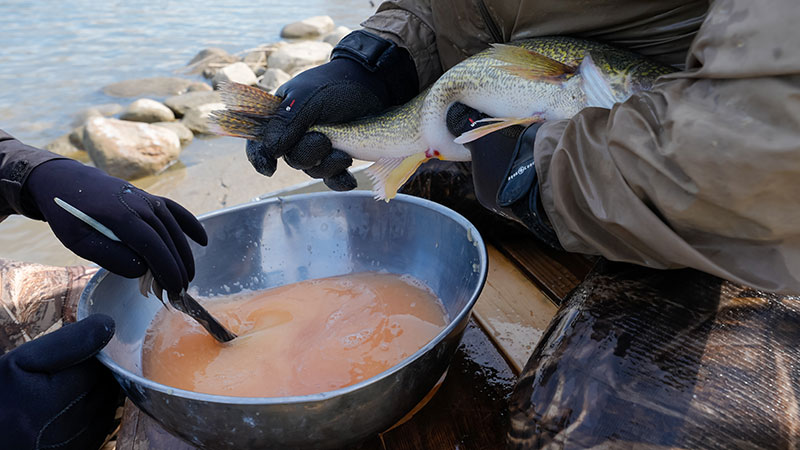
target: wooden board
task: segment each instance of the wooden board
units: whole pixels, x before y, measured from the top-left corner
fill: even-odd
[[[358,450],[442,449],[464,448],[492,450],[504,448],[505,434],[508,427],[507,405],[516,377],[511,368],[486,335],[475,322],[471,320],[444,381],[431,400],[407,422],[353,448]],[[194,450],[197,449],[165,431],[157,422],[126,401],[121,430],[117,440],[117,450]]]
[[[474,316],[506,357],[517,373],[521,372],[531,353],[557,309],[556,305],[512,262],[490,244],[487,248],[489,256],[489,272],[486,284],[473,311]]]

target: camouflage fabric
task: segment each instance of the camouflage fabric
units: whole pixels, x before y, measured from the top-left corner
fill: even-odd
[[[79,297],[89,280],[98,269],[86,266],[58,267],[0,259],[0,353],[4,353],[30,340],[61,327],[62,323],[74,321]]]

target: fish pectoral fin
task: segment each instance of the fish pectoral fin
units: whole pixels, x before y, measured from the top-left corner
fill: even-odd
[[[396,196],[398,191],[417,169],[420,165],[430,159],[426,153],[419,153],[406,157],[386,158],[382,158],[375,162],[366,169],[366,173],[370,178],[373,184],[373,194],[376,199],[388,201]]]
[[[618,101],[608,81],[594,61],[590,53],[586,52],[582,61],[578,69],[581,75],[583,89],[586,96],[587,106],[592,107],[599,107],[611,109]]]
[[[473,125],[484,123],[490,123],[466,132],[455,138],[454,142],[458,144],[463,144],[471,142],[496,131],[509,127],[517,125],[527,126],[544,120],[539,114],[534,116],[523,118],[486,118],[475,121]]]
[[[495,66],[499,69],[507,72],[515,76],[533,80],[540,80],[559,81],[568,78],[576,73],[577,67],[562,63],[539,53],[516,46],[496,43],[492,45],[492,57],[498,60],[510,64],[502,66]]]
[[[283,98],[270,94],[258,88],[234,82],[219,83],[219,92],[226,109],[213,111],[209,117],[210,127],[213,133],[249,139],[257,139],[264,121],[259,119],[269,119],[275,114]]]

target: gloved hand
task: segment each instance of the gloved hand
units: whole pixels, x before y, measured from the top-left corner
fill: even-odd
[[[172,200],[148,194],[125,181],[108,175],[102,171],[69,159],[56,159],[40,164],[30,173],[22,189],[23,201],[33,205],[33,209],[47,222],[56,236],[65,246],[78,255],[94,262],[114,273],[131,278],[142,276],[149,267],[159,284],[170,292],[180,292],[194,276],[194,260],[185,234],[201,245],[207,245],[207,236],[202,226],[192,214]],[[56,196],[111,230],[122,242],[113,241],[75,217],[54,202]]]
[[[416,68],[408,52],[395,44],[360,29],[348,35],[334,48],[330,62],[299,74],[279,88],[275,95],[284,98],[276,115],[267,122],[260,141],[247,141],[247,154],[251,163],[260,174],[270,176],[275,172],[278,158],[283,157],[292,168],[303,170],[313,178],[322,178],[329,188],[340,191],[354,189],[357,181],[347,170],[353,159],[343,151],[333,149],[330,140],[321,133],[307,133],[308,128],[314,124],[339,123],[370,115],[410,100],[418,91]]]
[[[97,314],[24,344],[0,357],[0,429],[2,433],[3,448],[19,450],[36,449],[82,450],[97,449],[110,431],[118,401],[119,387],[112,375],[94,356],[107,344],[114,334],[114,322],[109,316]]]
[[[527,127],[515,126],[496,131],[464,145],[471,152],[473,182],[477,199],[487,209],[524,225],[546,244],[557,249],[561,248],[557,237],[542,208],[539,196],[539,189],[534,162],[533,150],[536,134],[542,123],[535,123]],[[483,124],[474,123],[488,116],[472,108],[460,103],[456,103],[448,110],[446,122],[449,132],[456,137]]]

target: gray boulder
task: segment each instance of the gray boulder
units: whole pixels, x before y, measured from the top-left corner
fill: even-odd
[[[240,59],[224,50],[219,48],[208,48],[201,51],[187,63],[187,72],[191,74],[198,73],[202,73],[207,78],[212,78],[218,69],[232,63],[239,61]]]
[[[281,47],[271,54],[268,59],[268,67],[280,69],[290,74],[296,68],[312,66],[321,64],[327,61],[333,48],[330,44],[324,42],[314,41],[304,41],[302,42],[292,43]]]
[[[212,111],[225,109],[225,105],[222,103],[208,103],[188,110],[180,121],[196,134],[213,134],[209,121],[209,115]]]
[[[96,117],[87,121],[83,141],[95,166],[114,176],[130,180],[157,173],[165,168],[178,158],[181,149],[179,139],[175,132],[162,127],[139,122],[133,122],[107,118]]]
[[[218,91],[198,91],[170,97],[165,100],[164,104],[171,109],[178,118],[183,117],[189,109],[195,108],[208,103],[220,103],[222,100]]]
[[[333,46],[336,46],[342,38],[349,34],[352,30],[347,27],[342,26],[338,26],[332,31],[324,35],[321,40]]]
[[[258,82],[259,87],[269,92],[273,92],[280,86],[290,80],[291,76],[282,70],[273,68],[268,68]]]
[[[149,95],[154,96],[166,96],[182,94],[192,89],[204,89],[199,86],[207,86],[206,83],[175,77],[154,77],[140,79],[128,80],[112,84],[104,87],[103,92],[110,96],[119,97],[137,97]]]
[[[151,99],[143,98],[135,101],[124,111],[120,117],[123,120],[149,123],[160,122],[166,122],[175,120],[175,116],[172,110],[163,104],[157,101]]]
[[[191,85],[187,88],[186,92],[203,92],[212,91],[213,89],[211,85],[204,83],[196,83]]]
[[[266,51],[260,50],[256,50],[248,53],[244,56],[242,61],[249,66],[253,72],[257,74],[260,69],[266,68],[267,64],[267,59],[268,55]]]
[[[152,123],[153,126],[158,126],[172,131],[178,136],[181,146],[184,147],[190,143],[193,139],[193,134],[191,130],[182,123],[178,121],[173,121],[171,122],[160,122]]]
[[[89,159],[86,151],[76,146],[70,140],[71,133],[60,136],[60,137],[44,146],[45,149],[51,152],[70,158],[85,161]]]
[[[328,16],[315,16],[300,21],[288,24],[281,29],[281,37],[288,38],[307,38],[319,36],[334,30],[334,22],[332,18]]]
[[[255,74],[247,64],[243,62],[236,62],[225,67],[219,70],[213,78],[212,83],[214,87],[215,87],[224,82],[234,82],[249,85],[253,85],[257,84],[257,79]]]
[[[109,117],[120,113],[124,109],[122,105],[114,103],[110,103],[108,104],[102,104],[93,106],[80,111],[74,116],[72,123],[73,126],[80,126],[86,123],[90,118],[99,116],[104,117]]]

